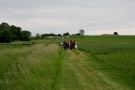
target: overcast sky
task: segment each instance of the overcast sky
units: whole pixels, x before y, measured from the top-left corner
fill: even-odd
[[[108,34],[113,34],[114,32],[118,32],[118,34],[123,35],[135,35],[135,0],[0,0],[0,23],[5,22],[9,24],[9,25],[13,25],[18,26],[22,28],[22,30],[27,30],[33,33],[32,34],[32,35],[36,35],[36,33],[42,34],[47,33],[62,34],[66,32],[68,32],[71,34],[78,33],[81,28],[85,31],[85,35],[99,35],[107,33]]]

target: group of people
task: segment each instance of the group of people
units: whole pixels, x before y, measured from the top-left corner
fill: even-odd
[[[65,41],[61,43],[61,45],[65,50],[70,49],[70,50],[74,49],[77,50],[77,44],[76,40],[72,41],[73,40],[69,41]]]

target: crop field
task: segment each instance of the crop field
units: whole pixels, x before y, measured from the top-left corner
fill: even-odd
[[[89,60],[90,67],[91,66],[95,69],[104,73],[107,77],[112,79],[112,81],[117,82],[119,82],[120,85],[126,88],[127,86],[130,87],[134,88],[135,78],[135,43],[81,43],[79,47],[79,49],[84,51],[90,53],[89,58],[90,62]]]
[[[34,39],[35,44],[33,45],[29,42],[14,42],[10,44],[0,44],[0,90],[135,90],[135,36],[86,36],[82,37],[78,36],[62,39],[35,40]],[[71,40],[76,40],[78,43],[78,50],[65,50],[58,45],[64,41],[69,41]]]

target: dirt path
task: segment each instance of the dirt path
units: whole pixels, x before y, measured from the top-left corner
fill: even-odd
[[[123,89],[115,83],[111,82],[108,78],[94,70],[91,66],[90,68],[89,61],[90,61],[88,57],[87,53],[81,51],[75,50],[77,51],[73,50],[67,50],[67,57],[64,61],[63,72],[62,70],[63,74],[62,81],[61,90],[125,90]]]
[[[80,54],[76,54],[72,51],[70,50],[68,51],[70,56],[71,60],[73,60],[77,63],[71,63],[75,65],[74,66],[78,68],[78,70],[76,71],[74,70],[77,78],[78,78],[79,81],[83,89],[84,90],[95,90],[95,86],[96,88],[96,90],[99,89],[103,88],[102,87],[102,85],[98,84],[102,82],[100,80],[99,82],[98,76],[96,74],[86,62],[85,59],[86,61],[87,57],[86,54],[79,51],[76,51]],[[77,68],[73,68],[75,69]]]

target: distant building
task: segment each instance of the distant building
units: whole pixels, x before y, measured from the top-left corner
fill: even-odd
[[[61,37],[63,38],[70,38],[70,35],[66,36]]]
[[[45,38],[52,39],[61,38],[61,36],[49,36]]]
[[[101,34],[104,36],[110,36],[114,34],[112,34]]]

